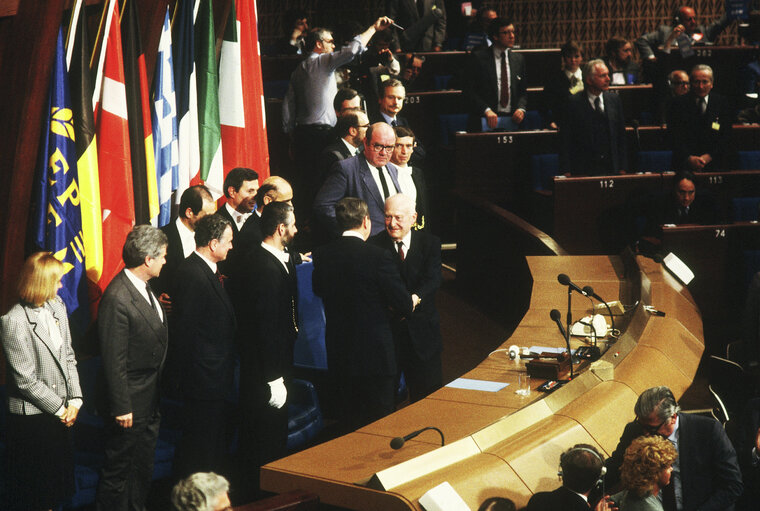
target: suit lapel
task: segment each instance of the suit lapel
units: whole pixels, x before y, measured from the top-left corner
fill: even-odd
[[[483,63],[489,78],[488,82],[492,95],[495,99],[495,103],[499,103],[498,92],[497,75],[495,65],[495,47],[488,48],[490,49],[482,54],[485,58]]]
[[[188,257],[192,258],[198,269],[207,279],[210,285],[219,297],[219,298],[225,305],[230,313],[234,318],[234,309],[228,294],[216,275],[212,271],[206,262],[194,252]]]
[[[381,209],[384,209],[384,202],[380,191],[369,168],[369,162],[363,157],[357,159],[357,162],[360,167],[361,178],[365,188],[374,199]]]
[[[40,314],[39,310],[26,307],[24,307],[29,323],[30,323],[35,334],[46,347],[57,362],[59,361],[59,351],[54,348],[50,334],[46,330],[40,322]]]
[[[122,273],[118,275],[122,280],[122,284],[130,294],[131,300],[134,306],[144,318],[156,334],[163,345],[167,340],[165,333],[166,325],[165,320],[166,316],[166,312],[162,310],[164,321],[162,321],[156,310],[152,308],[145,298],[135,287],[126,275]],[[156,302],[159,307],[161,302]],[[126,268],[124,271],[128,271]]]
[[[416,21],[420,19],[415,0],[404,0],[407,5],[407,8],[414,20]]]

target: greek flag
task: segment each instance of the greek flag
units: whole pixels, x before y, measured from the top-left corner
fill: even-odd
[[[179,159],[177,113],[175,98],[172,52],[171,32],[168,7],[159,44],[155,76],[155,86],[153,108],[153,134],[155,150],[155,162],[160,210],[158,221],[159,227],[168,224],[171,216],[171,193],[179,187]]]

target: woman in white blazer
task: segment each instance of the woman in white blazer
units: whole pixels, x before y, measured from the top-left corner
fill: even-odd
[[[82,398],[65,305],[57,295],[64,272],[64,265],[48,252],[38,252],[29,257],[22,268],[17,289],[20,301],[0,320],[0,336],[6,360],[6,385],[8,398],[7,451],[9,493],[12,509],[38,510],[52,509],[74,493],[73,455],[69,429],[74,423],[82,403]]]

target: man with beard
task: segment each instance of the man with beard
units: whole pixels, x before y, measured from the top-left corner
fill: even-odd
[[[285,454],[287,435],[287,385],[292,374],[293,350],[298,331],[297,284],[295,264],[287,249],[297,231],[293,206],[285,202],[272,202],[265,207],[260,220],[263,239],[260,245],[245,255],[244,272],[240,277],[245,293],[240,295],[236,308],[239,328],[240,380],[240,406],[241,416],[240,449],[241,475],[251,489],[258,488],[259,467]]]

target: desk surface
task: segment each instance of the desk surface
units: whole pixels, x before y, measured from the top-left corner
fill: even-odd
[[[447,480],[474,510],[488,497],[499,496],[510,498],[519,506],[524,506],[532,493],[557,487],[556,468],[560,453],[577,442],[590,443],[608,454],[613,450],[626,422],[632,418],[636,395],[652,385],[669,385],[678,397],[690,385],[703,350],[699,312],[685,289],[653,261],[627,255],[620,257],[592,256],[527,257],[534,280],[531,308],[511,338],[504,341],[499,348],[507,348],[510,344],[560,346],[564,343],[548,317],[550,308],[563,309],[567,298],[566,291],[557,281],[557,273],[566,273],[581,286],[590,284],[608,300],[619,299],[628,304],[638,300],[662,309],[675,305],[666,318],[652,317],[640,307],[627,316],[616,318],[623,333],[615,345],[602,357],[602,363],[614,368],[614,375],[594,368],[553,393],[546,396],[534,390],[528,398],[514,394],[517,372],[524,370],[523,364],[507,360],[503,353],[495,353],[463,376],[511,384],[497,392],[483,392],[445,387],[428,397],[358,431],[269,464],[262,468],[262,488],[279,493],[299,488],[319,494],[322,502],[355,509],[374,510],[419,509],[418,498],[435,486]],[[396,451],[388,447],[391,439],[426,425],[435,425],[445,433],[448,445],[439,448],[437,434],[425,432]],[[573,296],[573,313],[576,318],[588,312],[589,301]],[[376,473],[387,492],[363,486]],[[533,389],[543,382],[533,380]]]

